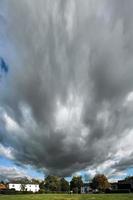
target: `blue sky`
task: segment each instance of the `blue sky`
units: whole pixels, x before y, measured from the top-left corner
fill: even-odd
[[[12,180],[14,177],[14,180],[17,176],[18,175],[20,175],[21,178],[21,173],[23,178],[23,176],[27,176],[29,178],[35,178],[40,180],[44,180],[44,174],[41,172],[39,172],[31,167],[30,166],[22,167],[19,166],[14,164],[12,161],[2,157],[0,157],[0,168],[2,167],[3,170],[3,167],[11,169],[15,167],[16,171],[16,177],[15,178],[13,173]]]
[[[44,180],[45,176],[46,175],[42,172],[30,166],[21,167],[17,165],[15,165],[13,161],[10,160],[3,157],[0,157],[0,169],[4,167],[7,169],[7,168],[11,169],[15,167],[16,171],[16,175],[15,179],[16,178],[18,174],[19,175],[23,177],[23,176],[27,176],[29,178],[33,178],[41,180]],[[133,169],[131,168],[130,168],[126,170],[121,174],[117,176],[115,176],[110,179],[111,182],[123,179],[127,176],[132,176],[133,172]],[[90,182],[93,177],[94,176],[90,174],[83,170],[83,171],[78,172],[73,174],[73,176],[82,176],[83,181],[86,182]],[[69,181],[71,181],[72,176],[70,176],[65,178]],[[14,177],[14,172],[12,177],[13,179]]]

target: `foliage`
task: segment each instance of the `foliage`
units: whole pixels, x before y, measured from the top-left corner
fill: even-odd
[[[37,179],[31,179],[30,183],[31,182],[33,184],[40,184],[40,181]]]
[[[104,174],[99,174],[95,175],[95,176],[92,180],[92,188],[94,189],[98,189],[100,191],[105,191],[108,187],[109,189],[110,185],[107,178]]]
[[[75,193],[80,193],[81,192],[81,188],[83,185],[82,177],[78,176],[74,176],[76,177],[73,177],[70,183],[70,190],[71,190]]]
[[[27,184],[40,184],[40,181],[37,179],[29,179],[26,177],[24,177],[22,178],[15,179],[10,181],[14,183]]]
[[[56,191],[57,192],[61,190],[60,185],[60,178],[56,176],[52,176],[51,175],[47,176],[47,178],[45,180],[45,187],[47,191],[54,191],[52,192]]]
[[[40,189],[38,193],[42,194],[46,192],[45,191],[44,189]]]
[[[26,191],[26,185],[25,184],[21,184],[21,191]]]
[[[57,176],[52,176],[50,175],[46,177],[45,182],[44,181],[40,183],[40,189],[45,189],[47,193],[48,192],[68,192],[69,190],[69,183],[64,179],[66,178],[61,178]]]
[[[26,177],[23,178],[11,180],[11,182],[15,183],[26,184],[30,183],[30,180]]]
[[[60,183],[61,187],[61,191],[64,192],[70,191],[69,190],[69,185],[68,181],[65,180],[65,178],[61,178]]]
[[[39,188],[41,189],[45,189],[45,181],[41,181],[39,184]]]
[[[125,179],[126,182],[132,181],[133,183],[133,176],[127,176]]]

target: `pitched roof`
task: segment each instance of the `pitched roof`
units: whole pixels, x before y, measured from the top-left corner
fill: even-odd
[[[0,190],[6,189],[7,188],[6,185],[2,184],[0,184]]]

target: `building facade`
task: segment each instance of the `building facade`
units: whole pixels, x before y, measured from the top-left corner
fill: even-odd
[[[30,191],[34,193],[38,192],[39,190],[40,189],[38,184],[25,184],[13,183],[9,183],[8,186],[9,189],[14,189],[16,191]]]
[[[7,189],[6,185],[1,183],[0,186],[0,191],[5,190]]]
[[[82,187],[81,188],[81,193],[84,194],[89,193],[91,189],[89,183],[84,183]]]

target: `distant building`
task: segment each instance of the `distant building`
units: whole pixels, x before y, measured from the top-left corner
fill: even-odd
[[[124,180],[119,180],[118,182],[112,183],[111,184],[111,189],[114,190],[126,190],[133,191],[133,177],[129,177],[131,178],[128,178]]]
[[[5,190],[7,189],[6,185],[1,183],[0,186],[0,191]]]
[[[39,191],[40,187],[39,189],[39,184],[27,184],[13,183],[9,183],[8,186],[9,189],[14,189],[16,191],[22,191],[24,189],[26,191],[30,191],[34,193]],[[22,188],[23,187],[25,188]]]
[[[118,183],[116,182],[112,183],[110,183],[112,191],[113,190],[117,190],[118,188]]]
[[[82,187],[81,188],[81,193],[84,194],[89,193],[91,190],[90,184],[88,183],[84,183]]]
[[[133,190],[133,178],[131,178],[127,179],[118,181],[118,189],[126,189]]]
[[[127,190],[131,191],[131,184],[125,183],[118,183],[118,190]]]

